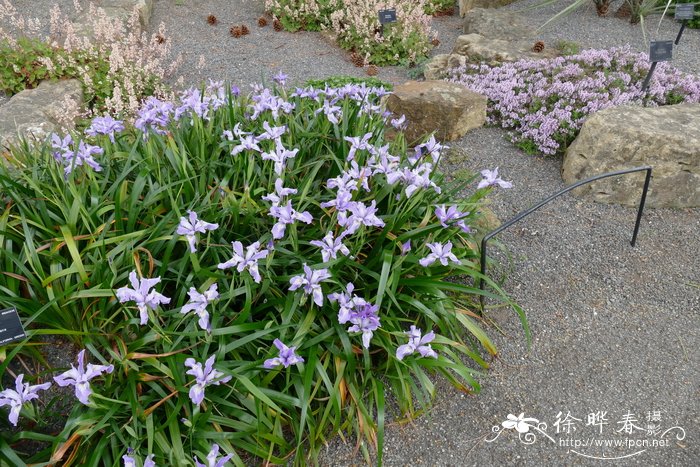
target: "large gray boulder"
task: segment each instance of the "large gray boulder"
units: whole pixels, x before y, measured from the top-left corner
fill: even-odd
[[[477,8],[498,8],[512,3],[516,0],[459,0],[458,3],[460,16],[464,17],[468,11]]]
[[[570,183],[602,173],[645,165],[653,166],[653,177],[646,203],[650,207],[700,207],[700,104],[680,104],[676,105],[650,108],[631,106],[616,107],[603,110],[592,115],[585,121],[579,135],[566,151],[562,175],[565,182]],[[599,202],[635,206],[639,203],[644,177],[643,172],[638,175],[628,175],[613,177],[586,185],[574,191],[575,195]]]
[[[431,80],[442,79],[447,75],[449,70],[471,63],[485,63],[492,65],[524,59],[533,59],[550,58],[558,55],[558,50],[544,43],[544,49],[537,52],[533,49],[537,41],[535,31],[514,12],[480,8],[476,8],[466,13],[464,25],[464,33],[458,37],[450,54],[441,54],[434,57],[426,64],[423,71],[425,78]]]
[[[83,102],[82,84],[77,80],[73,79],[53,82],[42,81],[37,88],[25,90],[15,95],[6,103],[0,107],[0,148],[6,148],[18,142],[18,136],[21,135],[30,140],[42,140],[50,133],[58,130],[63,126],[71,126],[72,122],[61,122],[66,116],[66,98],[73,101],[82,108]]]
[[[535,30],[515,12],[511,11],[490,9],[486,8],[474,8],[465,15],[463,26],[463,34],[479,34],[487,38],[507,40],[510,41],[535,38]]]
[[[487,98],[471,91],[460,85],[441,81],[426,81],[421,82],[411,81],[395,87],[392,94],[386,100],[387,109],[397,115],[406,115],[408,126],[405,132],[407,141],[411,143],[434,131],[436,139],[443,141],[450,141],[460,138],[471,129],[483,126],[486,120],[486,110]]]

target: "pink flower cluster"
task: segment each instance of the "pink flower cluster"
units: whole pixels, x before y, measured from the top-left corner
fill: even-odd
[[[650,66],[646,54],[632,52],[629,47],[598,50],[586,50],[576,55],[539,60],[522,60],[497,66],[473,65],[451,70],[449,80],[463,85],[476,92],[487,96],[489,100],[488,122],[513,131],[512,138],[515,143],[532,143],[540,152],[551,155],[563,151],[577,134],[588,115],[606,108],[626,104],[642,104],[645,99],[642,84]],[[700,78],[675,69],[667,63],[659,63],[651,81],[645,105],[665,105],[683,102],[700,102]]]

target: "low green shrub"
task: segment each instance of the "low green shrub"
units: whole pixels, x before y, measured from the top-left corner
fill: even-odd
[[[446,184],[435,168],[442,147],[433,138],[409,151],[400,131],[391,143],[383,138],[386,120],[377,98],[386,91],[355,84],[323,91],[309,88],[288,94],[279,78],[275,91],[259,87],[248,97],[214,82],[206,91],[188,90],[177,105],[151,98],[136,116],[135,129],[108,118],[95,119],[85,133],[53,138],[38,150],[22,145],[0,169],[0,265],[0,307],[16,307],[28,329],[29,339],[8,347],[0,368],[4,388],[14,387],[7,372],[19,353],[51,334],[71,339],[92,365],[89,396],[84,386],[74,390],[88,405],[76,401],[60,434],[45,435],[43,404],[24,406],[15,432],[0,418],[0,462],[43,463],[47,461],[115,465],[125,456],[139,460],[150,456],[159,465],[187,465],[221,449],[235,465],[251,464],[257,457],[273,463],[307,464],[334,433],[346,430],[381,452],[388,388],[401,412],[409,417],[428,405],[435,393],[434,376],[443,377],[462,392],[478,392],[477,374],[465,361],[487,369],[486,355],[497,352],[483,328],[474,296],[483,293],[472,284],[480,276],[475,242],[469,227],[476,221],[482,199],[499,180],[491,173],[467,199],[456,199],[467,183]],[[24,376],[27,384],[54,376],[56,383],[70,384],[82,367],[58,376],[65,368]],[[490,281],[493,292],[482,292],[513,306],[525,324],[523,313]],[[27,439],[44,446],[32,455]]]
[[[349,84],[364,84],[369,87],[383,88],[388,91],[393,90],[393,84],[386,82],[374,77],[367,77],[359,78],[351,76],[346,76],[340,75],[338,76],[334,76],[323,79],[313,79],[309,80],[304,84],[307,86],[322,89],[328,86],[333,88],[342,87]]]

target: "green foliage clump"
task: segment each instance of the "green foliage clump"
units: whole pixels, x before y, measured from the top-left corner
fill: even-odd
[[[426,0],[424,4],[424,12],[429,15],[433,15],[442,13],[449,12],[455,8],[455,0]]]
[[[565,56],[575,55],[579,53],[581,49],[579,44],[573,41],[564,40],[560,40],[555,43],[556,50],[557,49],[560,55]]]
[[[694,19],[686,21],[686,27],[694,29],[700,29],[700,4],[696,4],[695,8]],[[669,8],[667,14],[673,17],[675,13],[675,5],[679,3],[695,3],[684,0],[678,1],[676,0],[671,0]],[[665,8],[668,3],[668,0],[658,0],[657,7],[661,8]]]
[[[29,424],[30,404],[23,410],[18,433],[10,430],[5,417],[0,417],[0,462],[14,463],[18,455],[29,463],[73,461],[87,465],[117,465],[130,447],[139,460],[152,453],[157,465],[191,465],[194,455],[203,460],[215,442],[239,466],[256,462],[307,464],[334,433],[348,431],[377,448],[381,457],[387,388],[391,390],[401,412],[409,417],[428,405],[436,392],[432,377],[441,376],[461,391],[476,393],[478,372],[464,362],[487,369],[484,356],[497,351],[484,330],[474,296],[483,293],[472,284],[481,278],[474,237],[452,221],[446,229],[435,215],[436,205],[456,206],[464,223],[474,225],[487,187],[462,200],[456,195],[474,180],[447,185],[433,168],[440,149],[433,144],[417,163],[401,132],[390,142],[384,139],[385,124],[376,91],[349,85],[332,93],[334,102],[267,88],[241,98],[220,87],[201,94],[192,89],[177,109],[151,98],[135,125],[115,135],[73,136],[74,144],[66,151],[55,140],[37,149],[18,147],[0,168],[0,261],[6,274],[0,274],[0,307],[16,307],[28,329],[29,339],[9,346],[0,366],[1,378],[20,352],[41,342],[43,335],[61,335],[87,351],[89,363],[114,364],[114,372],[93,379],[89,406],[75,402],[59,434],[42,435],[43,405],[37,405],[37,427]],[[356,186],[347,185],[353,202],[376,207],[380,225],[359,225],[347,235],[349,213],[326,203],[337,199],[329,180],[340,182],[357,168]],[[143,312],[132,302],[121,303],[116,291],[128,286],[130,273],[142,278],[160,278],[154,289],[171,301]],[[359,297],[376,307],[380,323],[369,340],[340,319],[340,305],[360,307]],[[206,386],[202,404],[192,403],[190,393],[196,383],[184,364],[191,358],[200,363],[215,356],[214,367],[231,380]],[[418,351],[399,360],[396,348],[407,344],[410,325],[436,334],[431,344],[438,358],[421,357]],[[219,297],[206,305],[212,330],[202,329],[196,315],[181,313],[195,292],[204,293],[216,283]],[[275,236],[272,192],[287,200],[302,219],[307,211],[313,219],[289,221],[283,234]],[[235,258],[232,241],[269,251],[257,260],[259,279],[248,265],[226,268],[221,265]],[[196,234],[195,252],[177,228],[190,211],[218,228]],[[305,361],[286,367],[264,368],[264,362],[278,356],[275,339],[293,347]],[[326,259],[314,242],[330,233],[349,249]],[[419,263],[432,253],[429,244],[452,242],[455,260]],[[91,153],[100,170],[76,164],[79,140],[103,148]],[[318,284],[293,288],[307,267],[331,275]],[[349,292],[349,282],[355,285],[356,304],[329,300],[329,294]],[[374,150],[358,149],[352,157],[350,137],[365,138]],[[483,294],[511,304],[496,285],[486,279],[493,289]],[[34,454],[25,453],[27,438],[46,447]],[[46,379],[66,369],[60,368],[41,375]],[[286,161],[267,160],[284,151]],[[404,174],[391,183],[387,173]],[[297,191],[280,195],[281,186]],[[445,280],[457,276],[466,279],[460,282]]]
[[[322,79],[312,79],[307,81],[304,85],[320,89],[326,88],[326,86],[334,88],[342,87],[348,84],[364,84],[369,87],[383,88],[389,91],[393,90],[393,84],[386,82],[374,77],[365,77],[359,78],[351,76],[338,75]]]

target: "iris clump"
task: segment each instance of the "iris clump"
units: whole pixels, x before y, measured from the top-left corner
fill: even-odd
[[[409,147],[400,131],[392,141],[384,139],[384,128],[402,117],[385,113],[379,102],[386,90],[353,84],[337,88],[287,90],[280,77],[274,90],[255,85],[249,95],[220,83],[183,93],[180,102],[146,101],[135,119],[120,129],[109,120],[96,120],[87,135],[57,135],[41,147],[19,146],[0,167],[0,250],[2,306],[14,306],[32,329],[31,337],[8,352],[8,362],[46,334],[63,334],[105,365],[85,365],[85,351],[78,356],[78,369],[52,368],[59,384],[74,385],[78,400],[56,436],[24,431],[47,446],[33,455],[22,451],[10,430],[0,429],[1,444],[30,463],[61,462],[71,458],[90,465],[148,458],[158,465],[175,465],[186,458],[244,465],[257,458],[273,463],[307,464],[331,436],[340,431],[354,432],[359,442],[375,444],[379,454],[387,385],[403,415],[410,417],[429,404],[435,392],[430,378],[443,377],[460,391],[478,392],[478,369],[488,368],[484,357],[495,352],[478,316],[478,257],[473,236],[482,198],[499,184],[477,188],[478,179],[447,183],[437,169],[444,147],[426,134],[425,142]],[[75,149],[77,139],[100,149],[67,172],[64,154]],[[488,295],[517,311],[527,331],[522,311],[491,281]]]
[[[641,88],[650,66],[647,55],[633,52],[627,47],[596,50],[586,50],[574,55],[540,60],[522,60],[496,66],[484,65],[470,65],[449,71],[449,80],[463,85],[476,92],[489,97],[487,122],[511,130],[512,141],[528,151],[551,155],[563,153],[576,136],[588,115],[606,108],[622,105],[669,105],[683,102],[700,103],[700,79],[696,76],[684,73],[664,62],[658,64],[646,95]]]

